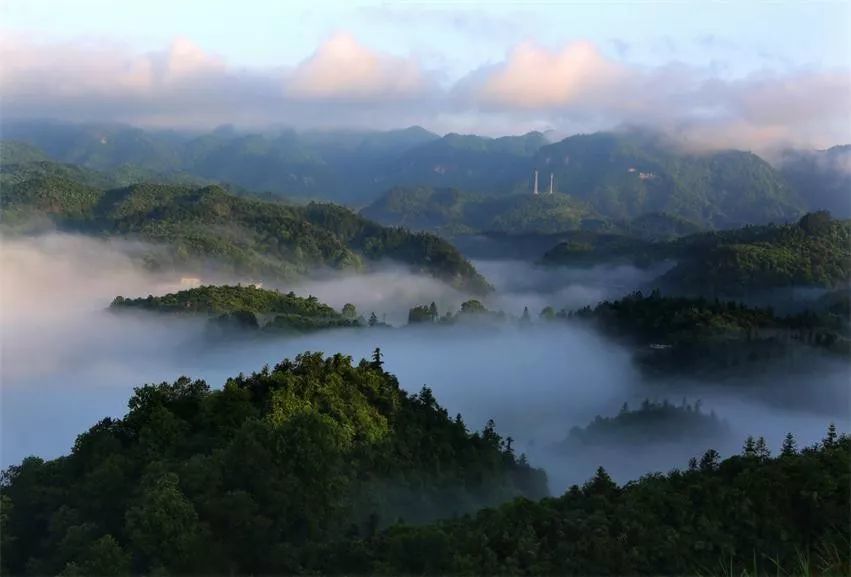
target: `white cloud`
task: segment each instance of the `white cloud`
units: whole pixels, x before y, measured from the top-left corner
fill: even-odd
[[[396,56],[373,50],[348,34],[340,33],[323,42],[310,57],[298,64],[276,68],[238,68],[182,37],[175,40],[164,50],[139,54],[118,43],[87,41],[48,43],[13,33],[0,36],[0,86],[3,117],[49,117],[71,120],[120,121],[144,125],[210,127],[226,122],[253,127],[284,123],[298,128],[323,127],[393,128],[418,123],[435,130],[477,132],[491,135],[551,128],[562,134],[608,129],[625,124],[641,124],[666,130],[695,146],[732,146],[759,150],[781,143],[823,147],[851,141],[851,75],[848,70],[822,69],[763,71],[739,78],[726,78],[714,67],[701,68],[674,62],[656,67],[641,67],[622,61],[589,42],[572,42],[553,49],[529,42],[517,44],[501,62],[484,65],[446,88],[437,83],[441,71],[426,70],[416,58]]]
[[[622,82],[627,73],[623,67],[608,59],[590,42],[577,42],[569,44],[557,51],[551,51],[531,43],[523,43],[512,50],[505,62],[493,68],[477,91],[476,97],[483,103],[528,108],[547,108],[587,102],[596,95],[600,95]]]
[[[286,93],[301,98],[334,99],[361,99],[416,96],[427,89],[427,81],[418,63],[411,59],[399,58],[371,51],[349,34],[337,34],[320,46],[312,56],[300,64],[286,81]]]

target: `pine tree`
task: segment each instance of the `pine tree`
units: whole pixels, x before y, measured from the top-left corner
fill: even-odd
[[[432,301],[429,307],[429,312],[433,323],[434,322],[439,318],[439,315],[437,307],[434,301]]]
[[[748,436],[745,443],[743,447],[743,455],[746,457],[756,457],[756,450],[755,441],[753,436]]]
[[[720,461],[720,456],[718,452],[714,449],[710,449],[705,452],[700,461],[699,466],[700,471],[713,471],[717,469]]]
[[[383,355],[380,348],[376,347],[373,352],[371,365],[374,369],[383,370]]]
[[[527,323],[530,322],[530,314],[528,308],[529,307],[524,307],[524,309],[521,318],[521,322]]]
[[[824,448],[832,448],[836,446],[837,442],[837,432],[835,424],[832,421],[829,425],[826,436],[822,442]]]
[[[372,312],[369,317],[368,324],[371,327],[375,326],[378,323],[378,319],[375,313],[376,312]]]
[[[791,456],[796,454],[796,442],[791,432],[786,434],[786,435],[782,444],[781,451],[781,456]]]
[[[762,460],[770,458],[770,451],[768,448],[764,437],[760,436],[757,440],[755,446],[755,456]]]

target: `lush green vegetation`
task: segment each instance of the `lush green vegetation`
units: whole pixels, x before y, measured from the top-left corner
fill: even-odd
[[[594,307],[586,307],[577,311],[549,311],[541,316],[588,322],[605,334],[636,346],[636,360],[644,369],[666,373],[681,372],[696,376],[703,372],[732,371],[740,375],[763,370],[765,360],[789,358],[799,345],[804,344],[824,351],[846,356],[851,355],[851,326],[846,318],[829,311],[819,313],[810,310],[787,317],[777,317],[770,308],[751,307],[732,301],[709,300],[701,298],[664,297],[655,291],[646,297],[639,292],[616,301],[605,301]]]
[[[409,265],[413,270],[434,276],[460,289],[475,293],[487,292],[491,287],[449,243],[433,235],[383,227],[338,206],[317,204],[293,206],[236,196],[217,186],[194,186],[159,184],[141,184],[106,190],[76,181],[63,165],[47,164],[38,166],[34,177],[32,165],[11,165],[3,169],[2,221],[7,225],[19,224],[36,215],[49,216],[60,226],[72,230],[101,235],[113,235],[144,240],[164,248],[149,255],[150,264],[203,270],[206,258],[212,265],[229,267],[232,272],[257,278],[267,276],[290,278],[323,266],[337,269],[362,268],[366,261],[394,260]]]
[[[831,430],[821,444],[798,451],[789,438],[778,458],[771,458],[763,445],[749,440],[742,454],[721,461],[712,449],[690,463],[688,470],[649,475],[623,486],[616,485],[602,469],[582,487],[574,486],[561,497],[535,502],[523,499],[473,515],[422,527],[398,526],[365,541],[357,540],[331,547],[319,569],[329,574],[343,570],[348,574],[509,575],[846,575],[849,571],[849,496],[851,440]]]
[[[376,351],[372,359],[353,364],[351,358],[308,353],[253,374],[230,379],[220,391],[188,378],[136,388],[123,419],[104,419],[78,438],[70,455],[49,462],[32,456],[4,471],[0,485],[3,575],[235,574],[690,574],[729,569],[753,575],[783,573],[844,574],[848,571],[848,523],[851,441],[831,428],[821,444],[798,451],[789,435],[778,458],[771,459],[764,442],[749,439],[742,454],[723,461],[711,449],[685,471],[649,475],[619,488],[601,468],[591,481],[556,498],[547,498],[544,472],[531,468],[489,424],[480,432],[470,433],[459,416],[452,420],[426,387],[417,395],[404,394]],[[648,403],[647,411],[624,411],[616,420],[633,422],[664,408]],[[495,509],[479,509],[519,498]]]
[[[786,287],[809,287],[836,288],[847,285],[851,279],[851,221],[833,220],[827,212],[805,214],[795,225],[756,227],[699,235],[680,240],[678,265],[660,279],[661,286],[692,294],[744,297],[762,291]]]
[[[585,427],[573,427],[564,441],[560,444],[560,449],[568,452],[574,449],[608,445],[621,446],[672,443],[687,439],[696,445],[699,441],[708,440],[716,441],[729,433],[727,426],[714,412],[706,413],[702,411],[700,400],[691,405],[685,399],[678,405],[670,403],[666,400],[658,403],[645,399],[637,409],[632,409],[625,403],[619,413],[613,417],[596,416],[594,420]]]
[[[230,379],[221,390],[211,390],[205,382],[185,379],[137,388],[129,403],[129,411],[123,419],[104,419],[78,438],[70,455],[49,462],[32,456],[4,472],[2,479],[2,574],[234,574],[302,574],[322,563],[321,546],[338,540],[366,538],[396,521],[418,523],[458,515],[521,496],[536,500],[547,494],[545,475],[516,455],[489,423],[481,432],[471,433],[459,416],[452,419],[426,388],[414,396],[402,392],[396,379],[383,370],[380,350],[372,358],[353,365],[352,358],[308,353],[253,374]]]
[[[585,220],[598,217],[588,207],[566,195],[560,194],[543,194],[536,196],[527,193],[521,194],[498,196],[462,192],[456,189],[436,189],[425,187],[395,187],[360,212],[363,216],[384,224],[423,230],[430,230],[449,235],[486,231],[519,234],[533,232],[546,234],[579,229]]]
[[[298,297],[293,293],[283,294],[277,291],[259,288],[254,285],[222,286],[209,285],[168,294],[159,297],[149,296],[145,298],[127,298],[117,296],[110,307],[120,309],[126,308],[162,312],[176,312],[218,314],[239,311],[247,311],[256,314],[270,314],[274,313],[295,314],[306,316],[332,316],[340,314],[331,307],[318,301],[316,297],[310,296],[306,298]]]
[[[804,215],[797,223],[786,225],[751,226],[738,229],[700,233],[669,241],[650,242],[608,233],[579,232],[562,235],[558,244],[543,255],[542,262],[549,265],[577,266],[617,261],[642,265],[674,258],[678,264],[652,284],[669,292],[727,298],[759,297],[763,293],[776,289],[799,287],[839,288],[851,282],[851,221],[834,220],[829,213],[823,211]]]
[[[554,172],[558,190],[590,204],[599,214],[611,219],[632,219],[648,213],[662,212],[684,218],[703,227],[720,228],[772,222],[780,223],[800,216],[805,206],[798,193],[792,190],[769,164],[751,153],[736,151],[691,155],[678,151],[657,134],[644,131],[617,132],[574,136],[541,148],[535,156],[534,167],[545,173]]]
[[[264,329],[270,332],[289,331],[303,332],[328,328],[358,326],[365,323],[351,309],[344,314],[336,311],[313,296],[302,298],[291,292],[287,294],[258,288],[253,285],[241,286],[215,286],[211,285],[172,293],[159,297],[151,296],[133,299],[117,296],[110,305],[111,310],[140,310],[163,313],[200,314],[214,315],[212,327],[223,329]]]

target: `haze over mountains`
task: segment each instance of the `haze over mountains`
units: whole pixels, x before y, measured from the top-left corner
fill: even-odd
[[[3,122],[3,139],[27,142],[54,160],[100,170],[123,170],[141,177],[223,182],[255,192],[294,198],[324,199],[359,207],[370,203],[395,186],[451,188],[488,197],[530,193],[533,170],[540,170],[540,190],[547,191],[549,174],[553,172],[556,192],[571,196],[571,218],[632,219],[647,213],[664,212],[707,227],[725,227],[791,220],[808,210],[832,209],[836,216],[851,216],[842,193],[847,182],[848,148],[837,147],[828,152],[787,151],[774,167],[750,152],[688,153],[660,135],[644,129],[573,136],[551,144],[541,132],[498,138],[451,134],[441,137],[420,127],[384,132],[275,130],[260,134],[224,127],[208,133],[145,130],[122,125],[74,124],[34,120]]]

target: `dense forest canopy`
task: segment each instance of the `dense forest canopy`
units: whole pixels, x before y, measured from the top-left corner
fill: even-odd
[[[730,433],[727,424],[713,412],[703,412],[700,400],[689,404],[685,398],[679,405],[665,400],[657,402],[646,399],[636,408],[632,410],[626,402],[616,416],[610,417],[596,416],[594,420],[585,427],[573,427],[558,448],[566,454],[573,449],[600,446],[619,446],[625,443],[629,445],[637,446],[678,442],[684,438],[695,444],[706,441],[717,441]]]
[[[642,266],[655,262],[675,260],[676,266],[651,284],[671,292],[711,297],[736,298],[756,296],[761,292],[784,288],[807,287],[837,289],[851,284],[851,221],[833,219],[828,212],[807,213],[794,224],[743,227],[739,229],[699,233],[672,240],[649,242],[616,234],[583,232],[571,234],[545,253],[540,261],[544,264],[558,266],[585,266],[593,264],[627,262]]]
[[[729,566],[767,573],[775,570],[841,573],[848,568],[849,440],[831,428],[819,446],[799,450],[789,435],[778,458],[771,459],[763,441],[747,441],[743,454],[723,461],[711,449],[686,470],[648,476],[619,488],[602,469],[584,487],[573,487],[561,497],[546,499],[546,476],[513,452],[512,440],[499,437],[490,421],[481,432],[470,433],[460,416],[451,419],[426,387],[413,396],[402,391],[377,349],[371,359],[354,364],[349,356],[308,353],[253,374],[229,379],[220,391],[188,378],[136,388],[123,419],[104,419],[78,438],[70,455],[49,462],[32,456],[3,472],[1,485],[3,574],[81,574],[401,574],[681,574]],[[474,511],[521,497],[498,508]]]
[[[70,455],[49,462],[32,457],[4,472],[2,479],[2,557],[4,574],[116,574],[153,572],[203,574],[294,574],[308,570],[317,547],[343,538],[369,537],[393,522],[419,523],[469,512],[519,496],[537,500],[547,494],[545,473],[528,465],[488,423],[481,432],[470,432],[460,416],[451,418],[426,387],[413,396],[403,392],[394,376],[384,371],[381,352],[376,350],[372,360],[354,364],[349,356],[307,353],[256,373],[229,379],[221,390],[213,390],[204,382],[187,379],[138,387],[129,402],[129,412],[122,419],[104,419],[78,438]]]
[[[141,239],[167,250],[152,253],[150,264],[198,269],[213,264],[228,269],[235,274],[292,279],[321,267],[360,270],[368,263],[386,260],[404,263],[416,272],[432,275],[460,289],[473,293],[486,293],[491,287],[450,243],[428,233],[411,233],[403,229],[382,227],[355,214],[345,208],[327,204],[287,205],[238,196],[220,187],[149,183],[106,189],[83,169],[40,163],[4,165],[0,182],[4,190],[0,203],[3,223],[8,227],[20,226],[34,218],[50,218],[63,229],[93,234]],[[75,180],[78,171],[88,178]]]

